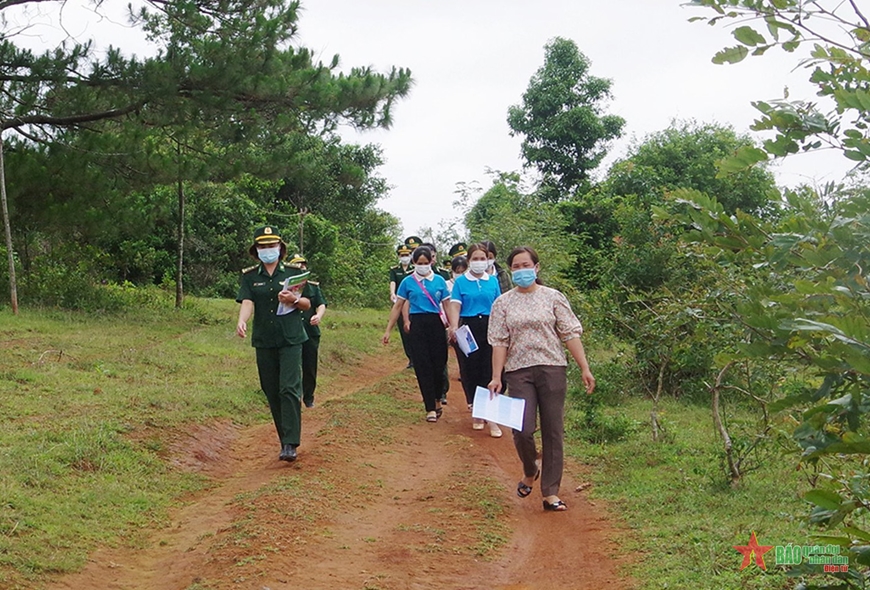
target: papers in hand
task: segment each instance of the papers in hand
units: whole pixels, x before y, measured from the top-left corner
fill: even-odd
[[[516,430],[522,430],[525,400],[498,394],[491,400],[489,390],[477,386],[475,393],[472,416],[510,427]]]
[[[478,345],[471,331],[466,324],[456,330],[455,335],[457,344],[462,352],[467,356],[479,349]]]
[[[296,290],[306,282],[310,275],[310,270],[299,274],[286,278],[283,284],[283,290]],[[290,313],[296,309],[296,304],[285,304],[279,301],[279,304],[276,313],[278,315],[285,315]]]

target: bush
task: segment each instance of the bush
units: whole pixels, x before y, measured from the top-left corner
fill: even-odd
[[[566,430],[574,436],[578,437],[588,442],[597,444],[617,442],[625,440],[632,434],[638,430],[639,424],[625,416],[618,414],[611,414],[604,411],[604,397],[597,393],[588,396],[583,390],[573,389],[568,392],[572,402],[572,410],[568,412],[566,423]]]

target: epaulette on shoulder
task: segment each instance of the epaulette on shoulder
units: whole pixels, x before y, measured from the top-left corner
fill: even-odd
[[[241,273],[244,274],[246,274],[251,271],[258,268],[259,265],[255,265],[242,269]]]
[[[308,283],[309,284],[316,286],[319,286],[319,282],[317,281],[313,281],[309,280]]]

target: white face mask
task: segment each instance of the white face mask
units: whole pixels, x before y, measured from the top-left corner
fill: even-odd
[[[487,270],[491,270],[494,266],[495,262],[495,259],[488,259],[487,262]]]
[[[487,271],[489,267],[489,264],[487,260],[473,260],[469,262],[469,267],[472,273],[479,275]]]
[[[267,264],[274,263],[279,259],[280,255],[280,245],[275,247],[258,249],[257,252],[258,258],[263,262]]]
[[[431,265],[427,264],[419,264],[415,266],[415,273],[422,277],[428,276],[431,272]]]

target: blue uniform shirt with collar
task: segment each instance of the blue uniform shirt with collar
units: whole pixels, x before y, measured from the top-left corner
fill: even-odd
[[[397,297],[409,301],[409,314],[434,313],[439,313],[438,303],[450,298],[445,279],[432,271],[428,276],[422,279],[417,274],[412,274],[403,279],[397,291]],[[431,301],[423,291],[418,280],[425,285],[426,290],[433,301]]]
[[[460,317],[473,317],[481,315],[488,316],[491,311],[493,303],[501,293],[499,283],[495,276],[485,274],[479,278],[468,271],[455,279],[450,301],[460,302]]]

